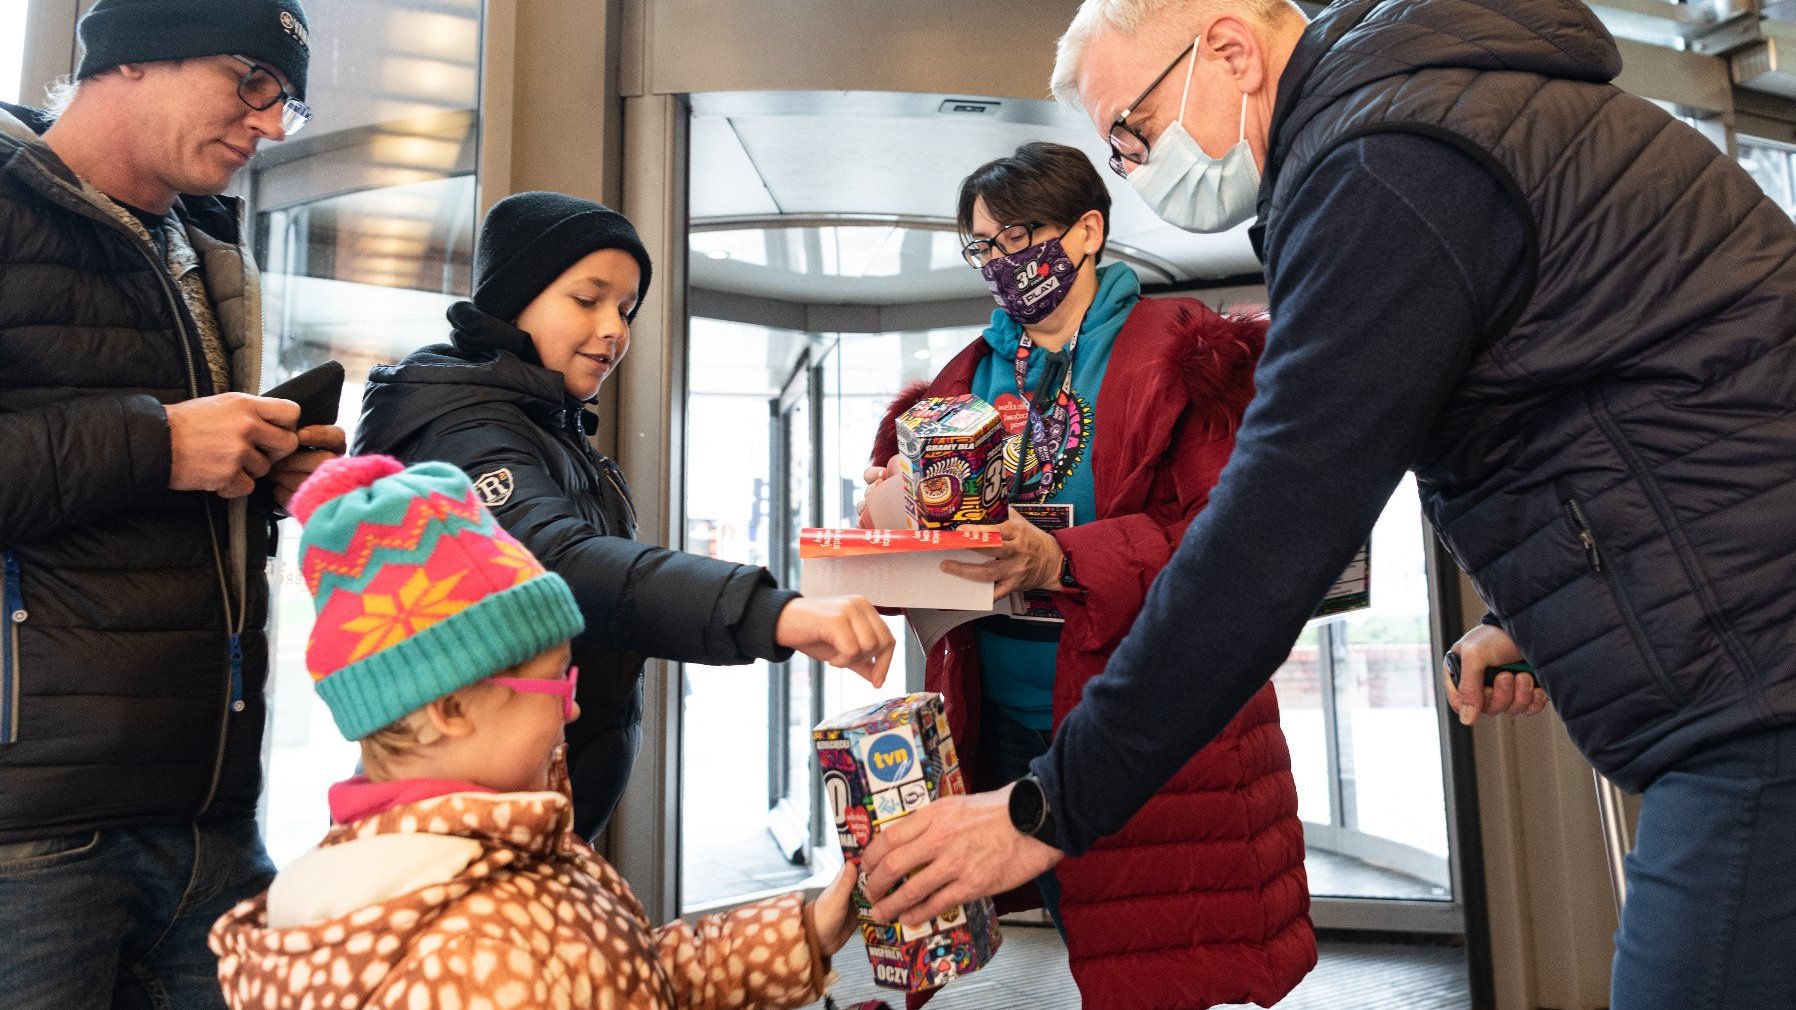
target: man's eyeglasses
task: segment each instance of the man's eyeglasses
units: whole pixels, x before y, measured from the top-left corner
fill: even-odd
[[[1039,221],[1003,225],[991,239],[975,239],[965,244],[961,251],[964,259],[975,269],[981,268],[996,258],[1014,254],[1032,246],[1033,230],[1044,225]]]
[[[1126,120],[1134,111],[1188,55],[1194,53],[1196,39],[1180,52],[1137,98],[1121,111],[1109,127],[1107,138],[1113,152],[1107,164],[1117,175],[1126,177],[1128,173],[1125,163],[1138,166],[1146,163],[1150,145],[1145,136]]]
[[[574,721],[575,692],[578,676],[578,666],[569,666],[565,677],[558,679],[544,679],[495,677],[487,678],[489,682],[524,693],[555,695],[563,699],[563,723]]]
[[[261,112],[278,103],[282,103],[281,122],[284,133],[290,137],[303,128],[313,114],[309,106],[289,94],[272,71],[242,56],[232,54],[230,58],[244,64],[248,69],[238,81],[237,92],[239,97],[248,107]]]

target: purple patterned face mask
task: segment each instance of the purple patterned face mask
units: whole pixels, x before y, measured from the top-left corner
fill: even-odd
[[[998,305],[1019,324],[1032,324],[1041,321],[1059,307],[1070,292],[1073,279],[1080,265],[1071,261],[1058,236],[1010,255],[994,258],[980,269]]]

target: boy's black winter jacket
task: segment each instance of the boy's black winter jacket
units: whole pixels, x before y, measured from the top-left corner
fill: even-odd
[[[573,644],[582,716],[568,729],[577,829],[590,836],[603,826],[624,786],[640,740],[641,678],[645,656],[711,665],[744,664],[758,658],[780,661],[791,655],[773,641],[779,611],[797,594],[778,588],[765,568],[725,562],[639,542],[627,483],[615,463],[595,452],[588,439],[598,419],[564,391],[562,374],[543,367],[528,334],[463,302],[451,307],[452,342],[421,347],[398,365],[372,368],[353,451],[394,455],[408,463],[442,459],[464,469],[502,525],[571,586],[586,620],[586,630]]]

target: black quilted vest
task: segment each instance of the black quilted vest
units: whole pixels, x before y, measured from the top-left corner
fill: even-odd
[[[1426,135],[1462,148],[1510,190],[1529,235],[1523,294],[1489,329],[1415,467],[1427,513],[1483,597],[1533,662],[1573,738],[1597,769],[1637,790],[1681,758],[1727,737],[1796,721],[1796,260],[1796,226],[1722,150],[1657,107],[1612,85],[1621,57],[1587,7],[1568,0],[1353,0],[1332,6],[1311,26],[1283,75],[1261,208],[1267,276],[1275,275],[1284,238],[1327,221],[1287,220],[1281,213],[1319,159],[1340,143],[1381,130]]]

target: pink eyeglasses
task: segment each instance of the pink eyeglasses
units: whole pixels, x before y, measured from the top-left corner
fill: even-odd
[[[564,678],[558,680],[497,677],[486,678],[491,682],[524,693],[552,695],[562,697],[564,704],[563,723],[574,721],[575,692],[578,676],[578,667],[570,665]]]

